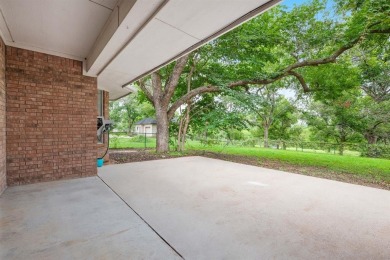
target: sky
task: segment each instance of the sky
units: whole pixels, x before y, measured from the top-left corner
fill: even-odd
[[[296,5],[299,5],[309,1],[311,0],[284,0],[280,3],[283,5],[287,6],[289,8],[293,8],[295,4]],[[334,2],[332,1],[334,0],[328,0],[327,6],[330,10],[331,9]]]
[[[308,0],[283,0],[281,4],[288,6],[290,8],[291,8],[295,5],[293,4],[299,5],[307,1]]]

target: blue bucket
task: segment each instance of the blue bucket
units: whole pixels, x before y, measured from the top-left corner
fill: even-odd
[[[104,159],[102,158],[98,158],[97,161],[97,167],[102,167],[104,163]]]

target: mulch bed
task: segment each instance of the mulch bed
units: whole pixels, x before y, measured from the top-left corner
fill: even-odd
[[[353,174],[332,171],[323,167],[302,166],[289,164],[275,160],[265,159],[260,159],[256,157],[235,155],[202,151],[190,151],[183,154],[158,154],[153,151],[155,150],[133,149],[113,149],[109,151],[111,164],[116,164],[154,160],[167,159],[188,156],[201,156],[233,162],[249,165],[267,168],[316,177],[366,186],[390,190],[390,183],[382,182],[372,179],[365,178],[365,177]]]
[[[120,164],[124,163],[137,162],[153,160],[167,159],[180,157],[187,156],[185,155],[172,155],[168,153],[166,154],[159,154],[152,152],[155,150],[135,149],[110,149],[109,153],[110,159],[110,164]]]

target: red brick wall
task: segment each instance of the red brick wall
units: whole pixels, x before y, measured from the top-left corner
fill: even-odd
[[[82,62],[12,47],[6,47],[6,56],[7,134],[6,158],[7,162],[7,185],[15,185],[61,179],[96,175],[96,127],[97,83],[96,78],[87,77],[82,75]]]
[[[4,43],[0,37],[0,195],[6,187],[6,104],[5,83],[5,47]]]
[[[103,115],[105,119],[109,119],[109,92],[104,91],[103,102]],[[107,132],[104,136],[104,142],[101,144],[97,144],[97,157],[99,158],[104,155],[104,154],[107,148],[108,142],[108,137]],[[104,161],[107,162],[109,161],[109,153],[107,152],[106,156],[104,156]]]

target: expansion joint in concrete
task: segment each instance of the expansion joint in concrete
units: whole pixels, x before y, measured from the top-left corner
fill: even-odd
[[[164,243],[168,245],[177,255],[183,259],[185,259],[176,249],[153,228],[140,214],[136,211],[116,192],[99,176],[98,176],[101,181],[115,194],[117,195],[120,200],[128,206],[141,220],[155,233],[158,237],[164,241]]]

